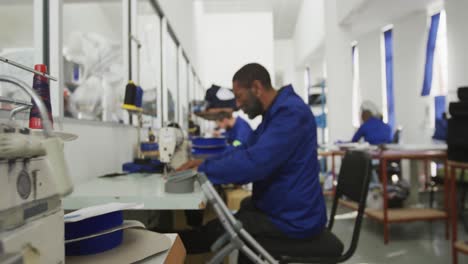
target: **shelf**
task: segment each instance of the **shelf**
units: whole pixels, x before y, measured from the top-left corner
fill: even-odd
[[[448,215],[447,213],[441,210],[434,209],[428,208],[403,208],[393,209],[389,208],[387,214],[389,223],[406,222],[418,221],[433,220],[440,220],[447,219]],[[383,210],[379,209],[371,209],[367,208],[364,213],[369,217],[382,222],[384,221],[384,214]],[[352,209],[357,210],[357,203],[348,201],[340,200],[340,204]]]

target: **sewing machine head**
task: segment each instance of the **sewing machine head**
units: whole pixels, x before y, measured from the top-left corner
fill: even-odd
[[[160,129],[159,132],[158,139],[159,149],[160,161],[167,164],[171,163],[174,157],[176,152],[183,142],[183,134],[180,128],[167,126]]]
[[[0,75],[0,82],[8,82],[20,88],[31,96],[39,109],[44,126],[44,130],[36,131],[21,127],[11,121],[0,126],[0,262],[14,260],[22,260],[21,263],[64,263],[64,227],[63,212],[60,198],[72,192],[72,184],[65,161],[63,147],[63,140],[52,131],[43,102],[27,84],[12,77]],[[3,103],[7,98],[0,98]],[[17,103],[12,100],[7,103]]]

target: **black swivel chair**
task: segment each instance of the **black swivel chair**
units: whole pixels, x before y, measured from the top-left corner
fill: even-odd
[[[282,263],[337,263],[346,261],[353,255],[357,247],[365,208],[372,167],[370,157],[368,153],[357,151],[348,151],[342,160],[338,181],[331,211],[330,218],[327,228],[319,235],[305,241],[292,240],[286,241],[279,247],[270,241],[265,239],[257,239],[272,255]],[[347,251],[343,255],[343,244],[336,235],[332,233],[332,230],[339,199],[345,198],[354,202],[358,203],[358,214],[355,220],[351,243]]]

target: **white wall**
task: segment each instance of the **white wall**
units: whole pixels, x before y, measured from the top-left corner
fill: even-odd
[[[306,60],[318,50],[322,45],[325,36],[324,19],[324,0],[304,0],[299,14],[297,20],[297,22],[294,34],[294,49],[296,66],[304,66]]]
[[[358,38],[357,39],[359,50],[360,83],[362,101],[369,100],[375,103],[383,112],[382,77],[381,46],[381,32],[380,30],[374,31]],[[350,56],[351,58],[351,45],[349,45]]]
[[[466,52],[468,44],[468,17],[466,14],[466,10],[468,10],[468,1],[464,0],[446,0],[447,26],[448,50],[448,83],[450,99],[451,101],[458,100],[456,94],[456,89],[461,86],[468,86],[468,52]]]
[[[121,172],[123,163],[132,161],[134,156],[134,148],[136,144],[136,128],[117,124],[107,124],[86,122],[73,120],[63,122],[63,131],[78,135],[78,140],[67,142],[65,144],[65,155],[73,181],[75,184],[98,176],[114,172]]]
[[[414,144],[430,142],[433,130],[430,125],[432,118],[428,109],[433,105],[433,101],[432,97],[421,97],[421,93],[424,73],[425,53],[428,34],[427,31],[427,16],[426,12],[418,12],[399,20],[394,23],[393,37],[394,41],[394,90],[395,102],[396,124],[401,125],[403,129],[401,138],[404,143],[414,143]]]
[[[251,62],[257,62],[263,65],[274,78],[273,58],[274,54],[273,25],[272,13],[262,12],[250,12],[248,13],[206,13],[200,18],[201,20],[200,53],[201,63],[203,70],[203,80],[208,85],[215,83],[227,87],[232,87],[232,78],[235,72],[244,65]]]
[[[325,20],[326,26],[325,49],[325,56],[327,67],[327,100],[328,114],[327,118],[329,131],[329,138],[331,143],[337,140],[347,140],[351,138],[353,133],[352,118],[352,92],[351,43],[352,40],[350,34],[349,29],[338,26],[337,8],[336,4],[337,0],[325,0]]]
[[[312,85],[313,85],[317,84],[323,80],[325,75],[324,68],[324,59],[322,56],[309,60],[306,64],[310,69],[310,78]]]
[[[276,88],[280,87],[287,84],[294,84],[295,80],[295,74],[294,51],[294,47],[293,49],[294,44],[293,40],[289,39],[283,39],[279,40],[274,40],[274,58],[276,83],[274,84]]]
[[[349,20],[353,18],[354,14],[360,10],[368,0],[341,0],[339,1],[338,2],[338,7],[337,11],[338,15],[338,21],[343,24],[349,23]]]

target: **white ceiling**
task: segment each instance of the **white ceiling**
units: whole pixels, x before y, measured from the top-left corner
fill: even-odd
[[[398,19],[419,11],[425,12],[429,9],[434,8],[440,8],[443,4],[443,0],[367,0],[363,0],[353,7],[348,14],[344,16],[341,22],[342,25],[348,25],[352,27],[352,30],[355,35],[360,35],[365,33],[385,26],[391,24]],[[349,0],[340,0],[344,2]]]
[[[292,38],[293,36],[298,14],[303,0],[203,0],[205,12],[211,13],[236,12],[259,12],[270,11],[273,13],[274,27],[274,35],[275,39],[279,39]]]

